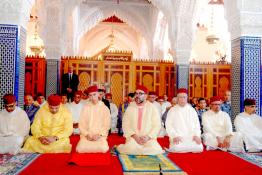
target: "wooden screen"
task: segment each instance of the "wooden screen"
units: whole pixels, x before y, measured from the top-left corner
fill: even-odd
[[[141,84],[145,85],[148,89],[152,91],[156,91],[157,94],[162,95],[166,94],[171,97],[175,94],[176,70],[174,63],[158,62],[153,62],[131,61],[132,53],[123,53],[118,55],[105,53],[103,56],[103,59],[94,58],[74,57],[62,57],[61,62],[61,75],[68,71],[68,66],[74,66],[74,71],[79,77],[80,82],[78,88],[78,89],[82,91],[91,85],[96,84],[100,87],[104,87],[106,91],[112,93],[113,102],[118,105],[122,102],[124,98],[129,92],[133,92],[137,84]]]
[[[231,89],[230,75],[231,73],[231,65],[229,64],[195,64],[191,63],[190,65],[189,86],[190,98],[196,97],[200,97],[209,98],[213,96],[219,96],[223,98],[225,94],[226,91]]]
[[[45,58],[41,57],[33,56],[27,56],[25,59],[25,93],[28,93],[34,95],[32,96],[36,96],[37,93],[41,93],[45,94],[46,73],[46,62]]]

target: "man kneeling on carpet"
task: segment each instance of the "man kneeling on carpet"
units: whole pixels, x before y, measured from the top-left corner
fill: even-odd
[[[258,115],[256,113],[256,101],[253,99],[245,99],[244,102],[244,112],[241,113],[237,115],[234,121],[235,126],[237,131],[241,133],[242,133],[246,148],[248,152],[257,152],[262,151],[262,118]]]
[[[159,144],[156,139],[159,132],[161,128],[161,122],[160,118],[159,113],[154,105],[148,101],[146,101],[147,97],[148,89],[142,85],[138,85],[135,94],[135,102],[131,102],[126,111],[123,117],[123,128],[124,136],[126,139],[126,143],[119,145],[117,149],[121,153],[125,154],[140,155],[152,155],[161,154],[164,152]]]
[[[188,97],[187,93],[187,89],[181,88],[177,90],[177,105],[176,105],[170,109],[167,115],[166,124],[166,128],[168,135],[170,139],[170,146],[169,151],[172,152],[184,153],[185,152],[202,152],[203,150],[203,146],[201,140],[201,132],[200,125],[197,113],[193,107],[187,102]]]
[[[56,95],[50,95],[48,98],[48,103],[43,106],[37,113],[31,127],[32,136],[27,139],[23,148],[24,153],[25,152],[50,153],[71,153],[71,146],[69,138],[73,131],[72,114],[61,104],[61,100],[60,96]]]
[[[0,154],[3,154],[7,153],[11,154],[15,154],[19,152],[21,147],[23,144],[25,137],[28,136],[30,128],[30,121],[27,116],[26,112],[19,107],[16,106],[16,99],[14,95],[12,94],[7,94],[3,96],[4,109],[0,112]]]
[[[108,132],[110,128],[110,122],[111,120],[110,111],[100,99],[99,101],[99,95],[97,86],[90,86],[88,89],[88,93],[90,101],[90,103],[88,103],[84,106],[82,111],[81,111],[79,123],[80,136],[80,140],[77,145],[76,150],[76,152],[81,153],[104,153],[108,151],[109,147],[107,141]]]
[[[222,102],[220,98],[221,97],[215,96],[210,99],[210,110],[206,112],[203,113],[202,120],[204,134],[203,135],[203,140],[207,150],[209,150],[220,149],[224,151],[241,152],[243,151],[243,143],[242,134],[238,132],[233,132],[232,128],[232,124],[229,115],[225,112],[221,111],[220,107],[222,103]]]

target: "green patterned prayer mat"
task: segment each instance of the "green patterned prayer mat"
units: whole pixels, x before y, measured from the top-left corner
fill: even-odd
[[[157,155],[134,155],[118,154],[119,159],[122,165],[122,170],[123,168],[124,175],[158,175],[164,173],[162,174],[169,175],[185,175],[186,173],[184,172],[176,165],[164,155],[163,154]]]
[[[231,152],[231,154],[232,154],[251,163],[256,165],[262,168],[262,152],[258,153],[237,153]]]
[[[39,156],[39,154],[31,153],[21,153],[16,155],[4,154],[0,154],[0,175],[15,175],[19,173],[23,170],[32,162]]]

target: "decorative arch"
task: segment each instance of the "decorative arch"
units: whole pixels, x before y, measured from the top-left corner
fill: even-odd
[[[79,49],[77,55],[92,56],[96,54],[106,47],[107,47],[110,42],[109,34],[110,36],[111,34],[110,25],[106,24],[99,24],[94,28],[92,29],[81,38],[79,42]],[[115,48],[119,49],[120,50],[132,50],[135,58],[138,56],[141,56],[141,52],[139,46],[139,41],[135,34],[134,36],[133,34],[135,31],[129,27],[127,31],[125,31],[126,29],[126,25],[121,25],[118,27],[114,28],[114,34],[115,38],[114,43]],[[100,46],[98,47],[92,44],[84,44],[87,43],[97,43],[95,44]]]
[[[121,9],[110,6],[105,6],[102,8],[93,7],[91,11],[93,12],[87,14],[87,15],[80,19],[79,28],[77,36],[76,43],[75,44],[79,43],[80,40],[86,32],[90,31],[93,28],[101,21],[105,19],[114,15],[118,17],[123,21],[125,22],[136,31],[142,35],[145,39],[149,47],[151,45],[150,41],[152,34],[150,27],[146,24],[146,20],[141,16],[140,16],[129,9]]]

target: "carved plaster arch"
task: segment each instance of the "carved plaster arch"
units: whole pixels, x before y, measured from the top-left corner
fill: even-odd
[[[110,42],[110,40],[109,36],[111,33],[111,31],[108,24],[99,24],[94,28],[92,29],[87,33],[80,39],[78,55],[83,55],[83,53],[87,53],[84,51],[89,50],[87,55],[85,54],[87,56],[91,56],[99,51],[105,47],[107,47]],[[122,27],[120,23],[120,26],[114,29],[114,35],[115,37],[114,42],[114,46],[119,49],[124,49],[133,51],[134,56],[139,56],[140,54],[139,44],[139,40],[137,40],[137,36],[133,32],[135,32],[132,28],[133,33],[130,29],[132,27],[127,27],[129,28],[127,32],[125,31],[126,25],[125,23]],[[94,43],[99,46],[99,48],[92,44],[83,44],[85,43]]]
[[[133,42],[131,43],[135,43],[137,42],[133,36],[131,36],[133,35],[127,32],[128,33],[124,33],[121,29],[117,28],[114,28],[114,34],[116,39],[117,37],[117,39],[124,38],[129,38],[129,41]],[[100,29],[98,29],[94,32],[90,33],[86,39],[90,39],[94,37],[95,36],[101,35],[100,34],[105,36],[108,37],[108,35],[112,34],[105,31],[104,30],[103,28]],[[118,36],[119,34],[123,37],[120,37],[118,38]],[[89,31],[91,31],[95,28],[93,28]],[[117,34],[116,36],[116,31],[118,34],[118,35]],[[104,33],[106,34],[103,34]]]
[[[150,29],[150,26],[147,26],[146,21],[142,20],[142,16],[139,16],[135,13],[131,11],[119,9],[112,7],[113,8],[107,7],[102,8],[104,9],[99,9],[97,8],[93,10],[92,9],[93,13],[89,14],[81,19],[79,25],[79,29],[77,36],[76,43],[74,44],[77,44],[84,34],[89,31],[94,27],[101,21],[113,15],[115,15],[125,22],[144,37],[150,49],[151,43],[150,44],[151,40],[152,33]]]

